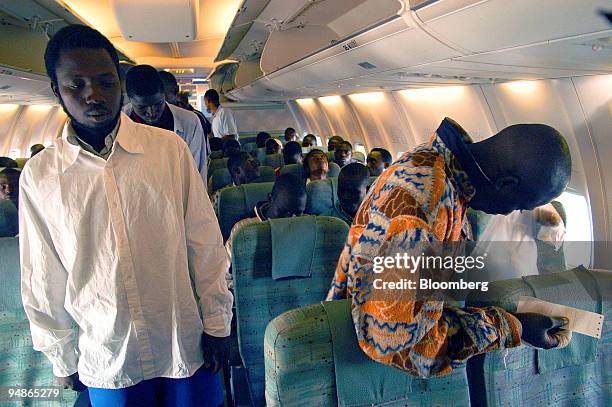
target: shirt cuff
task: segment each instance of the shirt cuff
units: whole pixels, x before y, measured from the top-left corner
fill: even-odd
[[[67,352],[60,357],[53,355],[47,355],[53,367],[53,372],[54,376],[59,377],[66,377],[70,376],[78,371],[78,359],[75,351],[71,352]]]
[[[204,332],[209,335],[217,337],[226,337],[230,335],[231,327],[231,320],[232,316],[230,313],[229,317],[224,314],[216,314],[218,315],[209,316],[205,317],[203,322],[204,328]]]
[[[520,346],[522,342],[521,341],[522,327],[520,322],[515,316],[508,312],[500,308],[500,317],[504,319],[503,328],[503,336],[500,342],[500,347],[505,348],[511,348]]]

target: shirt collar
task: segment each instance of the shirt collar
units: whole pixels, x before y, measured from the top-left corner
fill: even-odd
[[[475,188],[472,181],[478,181],[479,172],[477,171],[478,166],[468,147],[472,140],[464,129],[457,123],[453,120],[447,117],[442,122],[436,131],[436,135],[431,142],[432,148],[445,157],[446,172],[462,199],[467,202],[475,195]]]
[[[133,133],[133,128],[134,124],[125,113],[122,112],[117,124],[114,129],[107,137],[110,136],[114,139],[113,144],[118,144],[127,152],[133,154],[143,154],[144,150],[141,144]],[[61,148],[62,173],[74,164],[79,154],[84,148],[80,145],[75,145],[68,141],[68,137],[77,137],[69,120],[64,127],[62,135],[62,150]],[[79,139],[81,143],[83,141]]]

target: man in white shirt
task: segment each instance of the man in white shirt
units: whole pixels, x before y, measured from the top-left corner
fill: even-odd
[[[130,103],[123,110],[133,121],[168,130],[173,131],[187,143],[203,180],[207,183],[208,152],[205,142],[205,135],[199,118],[193,113],[169,103],[166,101],[163,83],[156,69],[148,65],[137,65],[129,70],[126,75],[126,90]]]
[[[220,105],[219,96],[218,92],[214,89],[210,89],[205,92],[204,99],[205,104],[208,110],[213,114],[212,125],[213,136],[226,139],[229,138],[238,139],[238,132],[235,120],[231,110]]]
[[[66,27],[56,33],[47,46],[45,61],[52,88],[69,118],[61,137],[25,165],[20,183],[20,244],[23,306],[29,319],[34,349],[42,351],[53,365],[53,373],[66,388],[79,389],[82,383],[88,387],[92,406],[217,406],[222,403],[223,393],[217,370],[226,359],[230,329],[232,297],[225,279],[229,265],[218,224],[187,145],[172,132],[136,123],[120,112],[122,101],[117,54],[111,43],[98,32],[88,27],[76,25]],[[78,351],[73,328],[78,327]]]

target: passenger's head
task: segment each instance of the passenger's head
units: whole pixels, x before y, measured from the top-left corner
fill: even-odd
[[[301,216],[305,210],[307,197],[303,180],[292,174],[283,174],[278,177],[275,182],[271,193],[269,199],[268,209],[266,214],[268,218],[285,218],[295,216]]]
[[[34,157],[35,155],[39,153],[45,149],[44,145],[40,144],[35,144],[30,147],[30,157]]]
[[[166,102],[163,84],[158,72],[152,66],[146,65],[138,65],[131,68],[126,75],[126,91],[134,112],[139,117],[146,123],[150,125],[155,125],[159,122],[166,107]]]
[[[280,153],[281,147],[282,146],[280,142],[273,138],[271,138],[265,141],[265,151],[266,155],[269,155],[276,154]]]
[[[318,149],[313,149],[305,156],[303,162],[304,176],[312,181],[317,180],[326,179],[329,171],[329,164],[327,155],[322,151]]]
[[[224,146],[224,143],[222,139],[218,137],[213,137],[209,139],[209,142],[211,151],[222,151]]]
[[[392,162],[392,157],[389,151],[385,149],[381,148],[373,148],[368,155],[366,162],[371,176],[377,176],[381,175],[384,170],[389,167]]]
[[[240,143],[236,140],[232,138],[228,138],[230,139],[224,139],[226,140],[221,139],[223,143],[223,155],[226,157],[230,157],[235,154],[239,152],[240,152],[241,148]]]
[[[163,84],[163,88],[166,101],[171,104],[176,105],[178,100],[179,88],[176,78],[173,74],[164,70],[157,72]]]
[[[53,92],[58,99],[64,110],[71,119],[76,128],[80,127],[100,134],[109,133],[115,126],[119,117],[122,104],[122,93],[119,75],[119,61],[117,52],[109,40],[96,30],[83,25],[70,25],[59,30],[48,42],[45,53],[45,64]]]
[[[259,132],[256,137],[256,144],[257,148],[265,148],[265,144],[267,140],[271,138],[271,136],[269,133],[265,132]]]
[[[220,105],[220,101],[218,92],[214,89],[210,89],[205,92],[204,99],[204,101],[205,105],[209,111],[215,111],[218,107]]]
[[[18,202],[19,190],[19,178],[21,173],[19,169],[15,168],[4,168],[0,170],[0,200],[10,200],[17,206]]]
[[[352,161],[352,146],[350,142],[346,141],[341,141],[335,146],[334,155],[334,161],[341,167],[342,167],[348,164]]]
[[[240,185],[252,182],[256,178],[260,176],[259,163],[257,159],[246,152],[238,152],[229,157],[227,164],[228,169],[235,185]]]
[[[0,168],[18,168],[18,163],[14,160],[8,157],[0,157]]]
[[[571,156],[567,142],[559,132],[550,126],[539,124],[519,124],[505,128],[497,134],[480,142],[468,145],[477,165],[472,165],[472,173],[469,174],[476,191],[468,206],[492,214],[507,214],[514,210],[530,210],[547,203],[562,193],[569,183],[571,172]]]
[[[288,128],[286,128],[284,132],[284,137],[285,141],[296,141],[297,137],[297,134],[295,129],[290,127]]]
[[[303,160],[302,149],[299,143],[295,141],[290,141],[286,143],[283,149],[283,159],[285,165],[292,164],[302,164]]]
[[[187,110],[194,111],[194,107],[190,104],[189,99],[190,93],[187,91],[182,91],[184,92],[179,92],[177,98],[177,103],[176,101],[177,106]]]
[[[332,136],[328,141],[328,146],[327,144],[328,150],[329,152],[334,151],[337,144],[344,140],[343,139],[343,138],[339,136],[335,135],[337,136]]]
[[[317,141],[316,137],[312,134],[307,134],[304,138],[302,142],[302,147],[311,147],[316,146],[317,142]]]
[[[352,217],[354,217],[361,203],[365,197],[369,186],[369,178],[370,174],[367,167],[360,163],[350,163],[343,167],[339,175],[338,180],[337,193],[340,206],[344,211]]]

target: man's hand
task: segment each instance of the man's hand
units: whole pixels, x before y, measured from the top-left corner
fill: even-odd
[[[522,341],[537,348],[548,349],[554,348],[559,346],[559,337],[557,334],[568,324],[569,320],[564,317],[550,317],[536,313],[518,313],[514,315],[520,322],[522,326],[522,332],[521,337]]]
[[[215,373],[219,371],[228,361],[229,355],[229,346],[230,342],[229,337],[216,337],[203,333],[202,344],[203,349],[204,365],[206,368],[210,369]]]
[[[86,386],[80,382],[79,377],[77,372],[67,377],[56,377],[57,383],[65,389],[70,389],[74,391],[81,392],[86,390]]]

